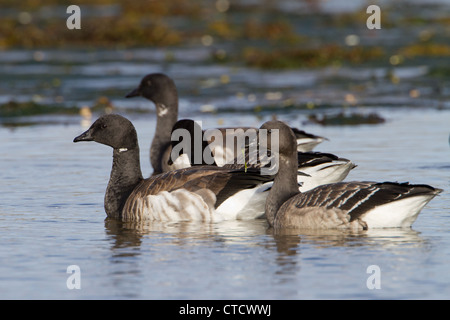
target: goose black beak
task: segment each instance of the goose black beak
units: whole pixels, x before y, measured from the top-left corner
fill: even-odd
[[[92,141],[94,140],[91,134],[91,132],[92,131],[88,130],[86,131],[80,135],[74,138],[73,142],[88,141]]]
[[[137,88],[127,94],[125,97],[128,98],[139,96],[141,95],[139,88]]]

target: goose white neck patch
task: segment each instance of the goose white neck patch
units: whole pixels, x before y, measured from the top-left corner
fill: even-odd
[[[165,116],[168,112],[168,108],[163,104],[158,104],[157,107],[157,112],[158,116]]]
[[[128,149],[126,148],[119,148],[118,150],[120,153],[128,151]]]

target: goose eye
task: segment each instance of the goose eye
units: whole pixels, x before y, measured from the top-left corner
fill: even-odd
[[[103,129],[107,128],[107,125],[106,124],[102,124],[101,127],[101,129]]]

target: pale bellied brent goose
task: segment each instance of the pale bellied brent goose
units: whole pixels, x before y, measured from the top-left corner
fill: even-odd
[[[238,218],[233,211],[223,210],[225,203],[233,197],[241,198],[240,193],[252,189],[257,188],[272,178],[258,174],[259,170],[244,170],[230,169],[213,166],[193,167],[171,171],[144,179],[141,172],[138,139],[136,131],[132,123],[127,119],[119,115],[111,114],[102,116],[95,121],[88,130],[75,138],[73,142],[88,141],[93,141],[113,147],[113,161],[111,173],[104,200],[105,211],[108,217],[125,221],[160,220],[190,220],[217,221]]]
[[[173,80],[168,76],[162,73],[154,73],[144,76],[138,87],[133,90],[126,95],[127,98],[141,96],[153,102],[156,106],[157,122],[155,133],[150,150],[150,161],[154,170],[154,174],[158,174],[170,170],[180,168],[179,162],[169,166],[168,161],[170,152],[171,138],[171,130],[178,118],[178,94],[176,86]],[[305,131],[295,129],[298,141],[297,144],[298,151],[310,151],[318,144],[325,140],[325,138],[304,132]],[[231,152],[233,158],[234,156],[234,150],[221,149],[215,148],[215,156],[217,165],[221,165],[225,164],[226,155]],[[219,130],[225,130],[224,127]]]
[[[330,153],[312,152],[298,152],[297,160],[299,173],[297,175],[299,186],[299,190],[303,192],[322,184],[333,183],[343,181],[351,170],[357,166],[348,159],[338,157]],[[169,164],[172,165],[174,161],[182,163],[183,168],[193,165],[217,165],[212,146],[205,135],[205,130],[202,129],[198,123],[190,119],[177,120],[171,132],[176,132],[180,129],[185,130],[189,140],[187,144],[184,140],[184,135],[172,135],[172,153],[169,159]],[[242,150],[235,150],[234,153],[238,155],[230,162],[223,165],[223,167],[231,169],[241,169],[246,167],[259,168],[261,165],[260,156],[257,141],[248,141]],[[264,163],[270,163],[268,156]],[[210,157],[205,161],[205,155]],[[196,146],[202,146],[196,150]],[[197,151],[197,157],[193,156]],[[254,159],[253,163],[250,159]]]
[[[297,151],[295,147],[295,136],[290,128],[285,124],[279,121],[270,121],[263,124],[261,128],[267,129],[269,133],[277,129],[279,137],[279,167],[272,187],[266,201],[266,216],[268,223],[276,229],[289,228],[324,229],[344,228],[357,229],[403,227],[410,227],[426,204],[443,190],[426,185],[390,182],[343,182],[319,186],[304,193],[299,192],[297,183],[296,174],[298,169],[297,160]],[[269,146],[271,140],[267,137]]]
[[[351,161],[330,154],[309,152],[298,152],[298,162],[297,183],[300,191],[305,191],[322,184],[342,181],[355,166]],[[172,143],[172,153],[168,163],[173,164],[172,157],[176,162],[182,159],[184,166],[199,165],[216,165],[212,147],[198,123],[189,119],[178,120],[173,128]],[[251,219],[263,217],[265,210],[265,202],[269,191],[273,183],[273,178],[262,185],[255,188],[249,189],[240,193],[241,197],[234,197],[226,200],[223,206],[227,211],[234,212],[242,219]],[[242,152],[235,150],[238,155],[233,161],[222,166],[223,168],[244,170],[249,168],[256,169],[265,168],[268,175],[274,178],[274,173],[276,168],[275,153],[259,150],[258,138],[255,138],[244,147]]]

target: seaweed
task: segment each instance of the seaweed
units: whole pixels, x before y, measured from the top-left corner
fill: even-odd
[[[326,126],[327,125],[350,125],[373,124],[380,124],[385,122],[384,118],[375,113],[363,114],[355,112],[351,113],[346,113],[342,112],[335,115],[321,115],[313,114],[309,115],[308,120],[313,123],[322,125]]]
[[[69,107],[61,105],[50,105],[37,103],[33,101],[19,102],[12,100],[11,101],[4,103],[0,105],[0,117],[12,117],[33,116],[38,115],[59,114],[63,114],[67,115],[79,113],[79,107]]]

